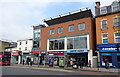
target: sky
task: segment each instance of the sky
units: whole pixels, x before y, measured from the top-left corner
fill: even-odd
[[[4,40],[15,41],[25,39],[32,38],[33,36],[33,25],[44,24],[43,20],[48,18],[53,17],[70,12],[78,10],[82,8],[90,8],[94,15],[94,11],[95,3],[96,1],[100,1],[102,7],[103,6],[107,6],[111,4],[114,0],[0,0],[0,39]]]

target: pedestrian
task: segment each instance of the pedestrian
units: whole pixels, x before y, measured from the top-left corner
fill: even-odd
[[[107,58],[106,57],[104,62],[105,62],[106,69],[110,68],[109,67],[109,62]]]
[[[30,63],[32,67],[33,62],[33,58],[31,58],[31,63]]]
[[[81,58],[80,60],[80,68],[82,68],[83,64],[83,62]]]
[[[89,60],[88,65],[88,67],[91,67],[91,60]]]
[[[25,61],[23,58],[23,66],[25,62]]]
[[[27,64],[29,67],[29,58],[27,58]]]

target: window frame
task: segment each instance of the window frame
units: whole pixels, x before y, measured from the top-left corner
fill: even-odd
[[[75,24],[71,25],[68,26],[68,32],[73,32],[74,30],[74,25]],[[71,30],[70,26],[71,28],[73,26],[73,30]]]
[[[63,32],[63,28],[62,27],[58,27],[58,34],[64,33]]]
[[[108,33],[104,33],[102,34],[102,43],[105,44],[109,43],[109,39],[108,38]],[[108,40],[108,42],[106,43],[104,43],[103,40],[106,39]],[[103,39],[103,35],[106,34],[107,34],[107,37],[104,37]]]
[[[112,8],[112,12],[114,12],[119,11],[120,7],[119,3],[114,3],[112,6],[111,4]],[[116,8],[118,9],[115,9]]]
[[[102,19],[101,22],[101,29],[103,30],[108,29],[108,26],[107,19]],[[106,21],[106,28],[103,28],[103,21]]]
[[[107,12],[107,6],[103,6],[105,7],[101,7],[100,10],[100,14],[106,14]],[[105,12],[102,12],[103,9]]]
[[[51,30],[50,28],[50,35],[56,34],[54,33],[55,31],[53,27]],[[53,29],[53,33],[51,32]]]
[[[115,33],[119,33],[119,30],[118,32],[114,32],[114,42],[116,43],[120,43],[120,42],[116,42],[116,38],[120,38],[120,36],[115,36]]]
[[[119,28],[120,26],[120,17],[114,17],[113,20],[113,27],[115,28]],[[115,26],[115,21],[114,22],[115,18],[118,18],[118,21],[116,23],[118,23],[118,26]]]
[[[85,30],[86,26],[85,28],[86,24],[84,22],[83,23],[79,23],[78,26],[78,30]],[[79,24],[82,24],[83,29],[80,29],[81,25]],[[84,25],[83,26],[83,24],[84,24]]]

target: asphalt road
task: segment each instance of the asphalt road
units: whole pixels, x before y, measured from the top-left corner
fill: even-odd
[[[76,77],[74,76],[82,77],[89,77],[87,76],[92,77],[93,77],[93,75],[96,77],[118,77],[117,74],[107,73],[96,72],[84,71],[74,71],[64,70],[66,71],[59,69],[61,70],[46,70],[50,68],[44,69],[36,68],[18,67],[5,66],[3,67],[2,68],[2,73],[3,77],[6,75],[27,75],[25,76],[29,75],[34,77],[35,75],[62,75],[62,77],[67,75],[72,76]],[[51,77],[53,76],[49,76]]]

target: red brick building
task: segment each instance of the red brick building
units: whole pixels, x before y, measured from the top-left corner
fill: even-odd
[[[90,9],[86,8],[87,9],[81,9],[74,12],[71,12],[63,15],[59,15],[59,16],[48,19],[46,19],[43,21],[47,23],[45,24],[48,24],[48,27],[42,28],[41,31],[41,49],[46,49],[49,55],[49,65],[64,66],[64,63],[60,63],[60,62],[64,62],[66,55],[70,57],[67,58],[68,65],[70,61],[76,62],[80,63],[79,62],[81,58],[84,62],[85,67],[90,59],[91,63],[92,61],[92,67],[95,60],[93,60],[93,53],[95,49],[96,45],[96,39],[94,19],[93,17]]]
[[[111,5],[107,6],[100,7],[100,2],[96,2],[95,12],[96,16],[95,15],[96,25],[96,33],[97,43],[100,54],[100,66],[104,67],[105,66],[105,62],[104,60],[106,57],[109,61],[109,63],[110,67],[117,68],[115,67],[120,67],[120,49],[119,51],[120,45],[120,1],[113,1]]]

